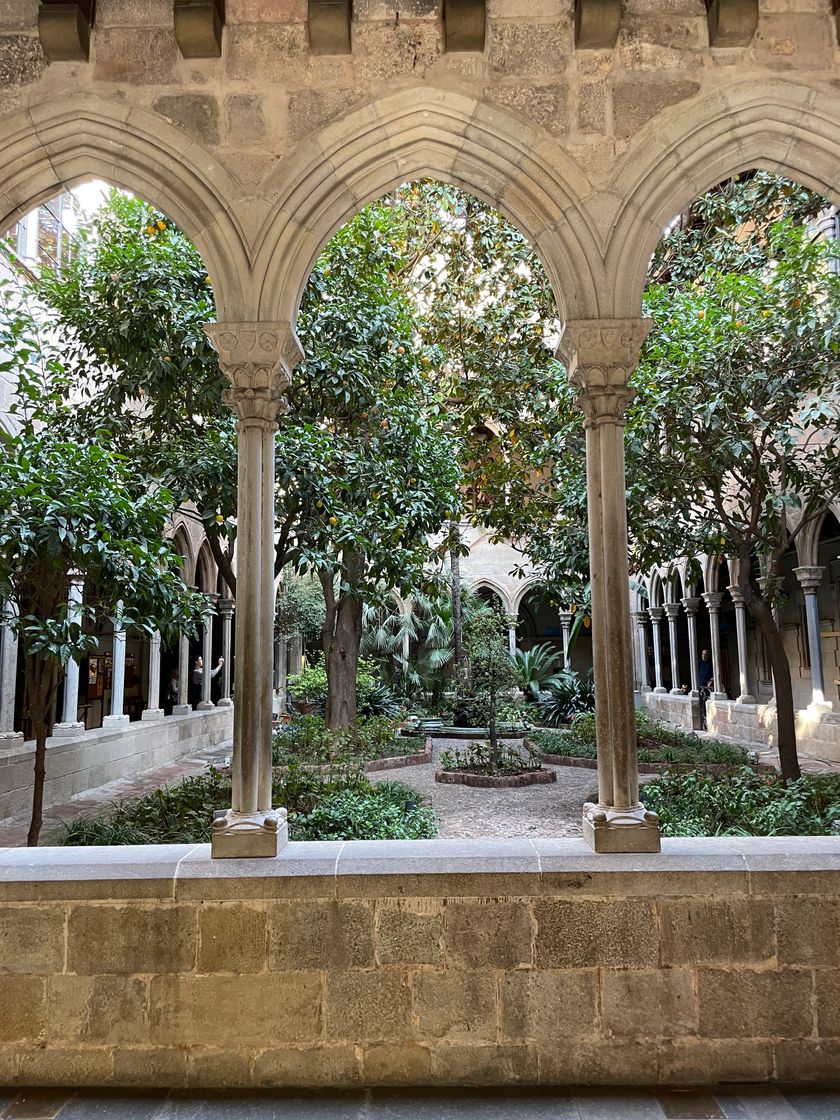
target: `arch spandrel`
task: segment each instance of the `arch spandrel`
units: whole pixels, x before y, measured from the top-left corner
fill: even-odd
[[[234,202],[242,193],[235,179],[210,153],[203,150],[192,138],[161,116],[106,97],[78,95],[71,100],[48,101],[4,118],[0,139],[0,229],[8,228],[41,202],[64,190],[95,178],[138,195],[169,215],[195,244],[210,275],[219,317],[235,320],[247,317],[250,300],[251,275],[248,239]]]
[[[364,207],[401,183],[424,176],[453,183],[501,211],[536,248],[553,288],[561,317],[597,315],[603,261],[596,229],[580,201],[593,190],[580,169],[553,144],[553,163],[546,156],[545,134],[524,122],[466,95],[426,88],[402,92],[352,112],[308,140],[286,160],[262,190],[276,209],[261,235],[254,273],[261,280],[260,315],[264,319],[294,321],[305,283],[319,252],[331,235]]]
[[[734,84],[663,113],[642,130],[622,160],[608,190],[622,200],[606,252],[607,273],[614,278],[614,314],[638,315],[650,259],[669,222],[698,196],[740,171],[756,168],[782,174],[840,204],[840,98],[796,81],[751,80]]]

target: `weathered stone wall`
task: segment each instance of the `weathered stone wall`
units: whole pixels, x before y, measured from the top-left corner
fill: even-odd
[[[688,696],[678,696],[650,691],[642,694],[642,703],[651,713],[654,717],[686,730],[699,729],[700,725],[700,716],[699,703]]]
[[[760,749],[777,744],[776,710],[774,704],[738,704],[732,701],[710,701],[707,706],[707,725],[711,734],[734,739],[743,743],[754,744]],[[814,711],[806,708],[796,711],[796,736],[799,749],[827,761],[840,762],[840,713],[829,713]]]
[[[156,722],[135,721],[118,730],[100,729],[82,732],[71,738],[50,737],[47,742],[44,808],[63,803],[79,794],[112,781],[154,768],[230,739],[232,735],[232,707],[225,707],[181,716],[168,716]],[[0,820],[23,813],[31,806],[34,759],[34,743],[18,741],[6,748],[0,739]]]
[[[297,1086],[671,1083],[835,1080],[840,1057],[840,838],[664,841],[662,856],[594,856],[580,840],[293,843],[275,860],[210,864],[207,847],[8,850],[0,858],[0,1084]]]

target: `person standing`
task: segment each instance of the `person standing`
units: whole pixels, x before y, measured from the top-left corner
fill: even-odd
[[[194,668],[191,678],[190,695],[190,703],[195,711],[202,698],[204,669],[202,656],[198,656],[195,661]],[[224,663],[224,659],[219,657],[216,667],[209,672],[212,680],[220,673]]]

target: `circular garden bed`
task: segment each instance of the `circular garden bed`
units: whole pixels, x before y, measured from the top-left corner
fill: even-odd
[[[489,775],[460,770],[445,770],[440,768],[435,771],[435,781],[444,784],[458,784],[481,788],[517,788],[539,784],[546,784],[556,781],[556,772],[552,770],[543,770],[527,771],[516,774],[499,774]]]

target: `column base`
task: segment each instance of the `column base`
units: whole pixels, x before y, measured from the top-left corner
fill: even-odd
[[[198,703],[196,710],[199,711],[206,711],[214,709],[216,705],[211,701],[207,701],[203,700]]]
[[[102,724],[103,729],[122,727],[130,722],[129,716],[125,714],[121,715],[109,715],[104,717]]]
[[[22,743],[24,739],[23,733],[19,731],[6,730],[8,731],[0,731],[0,749],[7,749],[10,744]]]
[[[163,708],[150,708],[142,711],[141,716],[141,721],[158,721],[163,719],[165,714]]]
[[[756,698],[750,694],[742,694],[737,697],[735,702],[739,704],[756,705],[758,702]]]
[[[688,695],[679,688],[673,688],[668,691],[670,695],[681,696]]]
[[[216,702],[216,708],[225,708],[233,706],[233,702],[231,698],[223,697]]]
[[[71,737],[76,736],[85,730],[85,724],[77,721],[66,723],[57,723],[53,726],[52,735],[56,737]]]
[[[718,692],[712,691],[710,694],[710,700],[719,701],[728,701],[728,694],[724,692]]]
[[[640,804],[634,808],[620,809],[587,802],[583,807],[583,838],[596,853],[657,853],[661,851],[659,822],[657,814],[648,811]]]
[[[656,686],[652,691],[656,694],[667,694],[668,690],[664,687],[660,686]]]
[[[280,809],[254,813],[240,813],[232,809],[214,818],[211,839],[211,858],[275,858],[288,841],[287,813],[285,809]]]
[[[184,715],[192,713],[192,707],[189,703],[183,705],[179,704],[172,707],[172,715]]]

